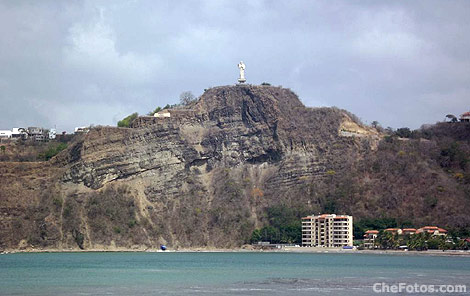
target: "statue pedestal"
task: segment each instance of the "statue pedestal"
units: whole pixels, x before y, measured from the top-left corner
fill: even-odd
[[[240,83],[245,83],[246,81],[246,79],[244,78],[239,78],[238,81]]]

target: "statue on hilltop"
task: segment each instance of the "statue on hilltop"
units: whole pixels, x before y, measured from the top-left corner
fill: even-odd
[[[245,67],[246,67],[244,63],[243,62],[242,60],[238,65],[238,67],[240,70],[240,76],[238,80],[239,83],[244,83],[246,82],[245,73]]]

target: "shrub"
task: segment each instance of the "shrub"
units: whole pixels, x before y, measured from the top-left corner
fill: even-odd
[[[155,110],[149,112],[147,115],[152,116],[156,113],[157,113],[162,110],[162,108],[158,106]]]
[[[74,229],[72,233],[73,236],[75,241],[80,249],[84,249],[83,242],[84,244],[84,235],[80,232]]]
[[[63,217],[66,218],[70,216],[72,211],[72,210],[70,206],[66,206],[63,211]]]
[[[330,176],[334,176],[336,173],[336,171],[332,170],[328,170],[327,172],[326,170],[326,175]]]
[[[49,146],[48,150],[42,153],[39,153],[38,157],[39,159],[47,161],[61,152],[67,148],[67,144],[63,143],[56,143],[58,144],[53,144]]]
[[[134,227],[137,223],[138,222],[134,219],[130,219],[132,220],[129,220],[128,224],[127,224],[129,228],[130,228]]]
[[[120,127],[130,127],[130,124],[138,117],[138,113],[136,112],[135,112],[121,120],[122,121],[118,121],[117,126]]]
[[[410,138],[412,134],[411,130],[409,128],[405,127],[404,128],[400,128],[396,130],[395,135],[402,138]]]
[[[53,199],[53,204],[57,207],[62,207],[63,203],[63,200],[59,197],[57,197]]]

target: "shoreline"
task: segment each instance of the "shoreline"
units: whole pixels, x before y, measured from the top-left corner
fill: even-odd
[[[449,250],[445,251],[439,250],[415,251],[389,250],[346,250],[339,248],[292,247],[286,247],[279,249],[274,249],[234,248],[229,249],[221,248],[209,248],[205,247],[197,248],[188,248],[168,249],[164,251],[157,248],[115,248],[95,248],[83,250],[81,249],[58,249],[54,248],[38,249],[34,249],[30,248],[22,250],[3,250],[0,255],[8,254],[29,253],[115,253],[121,252],[138,253],[281,253],[314,254],[355,254],[378,255],[399,255],[440,256],[457,256],[470,257],[470,250],[466,251],[462,250]]]

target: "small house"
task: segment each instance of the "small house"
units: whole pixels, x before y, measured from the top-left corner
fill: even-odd
[[[470,112],[467,112],[463,113],[460,117],[460,122],[470,122]]]
[[[163,109],[165,110],[162,110],[154,114],[154,117],[161,118],[167,117],[171,117],[171,114],[169,110],[167,109]]]
[[[13,133],[9,130],[0,130],[0,139],[7,139],[11,138],[12,134]]]

